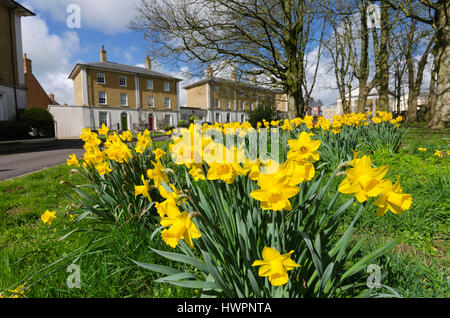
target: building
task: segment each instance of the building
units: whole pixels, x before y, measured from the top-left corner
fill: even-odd
[[[24,72],[25,84],[27,88],[26,94],[27,102],[27,108],[41,108],[47,110],[49,105],[57,105],[59,104],[55,101],[55,97],[53,93],[47,94],[37,79],[34,75],[32,71],[32,62],[24,53],[24,61],[23,59],[24,67]]]
[[[379,96],[375,88],[373,88],[368,95],[367,98],[365,110],[367,115],[376,116],[376,111],[378,110],[378,106]],[[351,101],[351,112],[356,113],[357,111],[357,106],[358,100],[359,90],[360,89],[356,88],[351,91],[351,96],[347,93],[345,97]],[[389,93],[389,111],[391,112],[395,110],[395,97]],[[338,97],[337,102],[337,106],[339,111],[338,114],[343,116],[343,110],[342,99]]]
[[[0,120],[12,120],[17,118],[19,111],[27,109],[27,97],[24,73],[23,72],[23,55],[22,42],[21,17],[35,16],[35,14],[15,1],[9,0],[0,0],[0,94]]]
[[[100,51],[100,61],[91,63],[77,63],[68,78],[74,82],[74,105],[63,107],[50,106],[49,109],[56,119],[59,131],[57,136],[77,136],[72,133],[83,128],[88,128],[96,130],[104,124],[114,130],[123,130],[140,131],[147,129],[152,131],[161,130],[167,126],[171,127],[176,125],[179,119],[179,111],[178,100],[180,79],[161,73],[152,70],[150,57],[146,57],[146,67],[131,66],[107,61],[107,53],[104,47]],[[66,118],[70,111],[77,116],[81,116],[76,124]]]
[[[339,109],[336,103],[326,106],[322,107],[322,115],[325,119],[330,120],[332,120],[335,114],[339,114]]]
[[[226,79],[213,76],[212,69],[208,68],[206,74],[205,78],[190,85],[183,87],[186,91],[186,107],[193,109],[194,108],[203,110],[205,114],[203,121],[212,123],[243,122],[248,120],[247,111],[255,109],[261,103],[277,104],[281,111],[287,110],[287,103],[278,105],[277,96],[283,95],[280,90],[271,89],[260,86],[254,81],[251,83],[236,80],[236,73],[232,72],[231,79]]]
[[[422,107],[428,103],[429,93],[428,91],[424,91],[419,94],[417,98],[417,106],[418,110]],[[400,113],[407,112],[408,108],[408,102],[409,94],[407,93],[400,97],[400,104],[399,102],[400,108]],[[395,98],[392,111],[396,113],[398,109],[397,106],[397,101]]]
[[[316,118],[323,115],[322,110],[323,104],[321,100],[315,101],[314,98],[310,98],[307,111],[307,115],[308,115],[312,116]]]

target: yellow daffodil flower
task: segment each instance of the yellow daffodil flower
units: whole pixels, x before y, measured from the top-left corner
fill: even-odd
[[[56,211],[52,211],[46,210],[44,214],[41,215],[41,219],[45,225],[47,222],[50,226],[55,218],[56,220]]]
[[[109,129],[104,123],[102,123],[102,127],[98,130],[98,133],[101,135],[107,136],[108,135]]]
[[[66,160],[68,166],[73,166],[80,167],[80,165],[78,159],[77,159],[75,154],[72,154],[67,161]]]
[[[100,175],[104,175],[109,174],[112,170],[109,165],[109,162],[107,161],[105,161],[100,163],[96,165],[95,166],[95,167],[97,171]]]
[[[172,247],[172,248],[176,248],[181,238],[186,242],[186,244],[192,248],[194,247],[193,243],[193,239],[201,237],[201,233],[200,233],[187,212],[182,212],[177,214],[175,210],[167,210],[167,217],[162,218],[160,222],[163,227],[171,227],[162,231],[162,238],[166,244]]]
[[[146,181],[143,174],[141,177],[141,178],[143,185],[136,185],[134,186],[135,192],[135,196],[143,195],[145,197],[151,202],[152,202],[152,200],[149,193],[150,187],[147,179]]]
[[[294,251],[284,254],[280,254],[276,249],[269,247],[264,247],[262,252],[262,256],[263,260],[257,260],[253,262],[252,266],[261,266],[259,269],[258,275],[262,277],[269,277],[269,281],[272,285],[276,286],[280,286],[284,285],[288,283],[289,279],[287,272],[297,267],[301,267],[290,258]]]
[[[383,190],[381,194],[373,204],[378,207],[377,214],[378,217],[382,216],[389,210],[395,214],[400,214],[404,211],[410,208],[412,202],[412,198],[410,194],[403,194],[402,189],[398,180],[393,186],[391,180],[386,180],[383,184]]]
[[[154,156],[155,154],[155,159],[158,160],[164,155],[166,154],[166,152],[159,148],[157,148],[157,149],[153,151]]]
[[[301,132],[301,133],[296,140],[287,140],[290,147],[290,151],[288,153],[287,158],[299,162],[308,162],[315,161],[319,160],[318,148],[320,147],[321,141],[319,140],[311,140],[310,136],[305,132]]]
[[[154,168],[152,169],[147,170],[147,177],[153,181],[156,187],[158,187],[162,182],[169,183],[169,179],[167,175],[165,173],[165,168],[161,163],[158,159],[156,163],[152,161]]]

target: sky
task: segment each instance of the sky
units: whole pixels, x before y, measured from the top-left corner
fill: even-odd
[[[78,62],[98,62],[100,48],[104,45],[107,52],[107,61],[136,66],[144,66],[148,47],[152,44],[145,40],[142,33],[129,29],[129,23],[135,16],[135,9],[140,0],[19,0],[18,2],[33,11],[36,17],[23,17],[22,22],[23,51],[33,62],[33,72],[36,77],[46,92],[55,94],[55,99],[61,104],[73,105],[73,81],[67,78]],[[170,61],[152,60],[152,66],[153,70],[183,79],[181,87],[185,86],[196,81],[201,78],[189,74],[190,64],[176,65]],[[324,64],[319,71],[319,76],[313,96],[316,100],[320,98],[325,105],[336,103],[337,91],[329,88],[335,80]],[[81,19],[79,27],[74,24],[72,3],[78,5]],[[181,88],[179,104],[184,105],[186,100],[185,91]]]

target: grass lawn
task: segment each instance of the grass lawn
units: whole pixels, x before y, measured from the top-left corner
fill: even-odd
[[[154,255],[147,252],[151,234],[131,228],[122,228],[118,231],[113,229],[113,235],[100,244],[100,249],[86,255],[77,262],[81,270],[82,289],[68,289],[66,282],[69,275],[66,270],[69,263],[62,262],[42,272],[49,265],[88,243],[93,236],[78,232],[66,240],[57,240],[71,230],[70,216],[66,214],[66,208],[70,201],[65,195],[70,190],[59,182],[69,180],[70,167],[62,165],[23,177],[0,182],[0,294],[23,283],[24,279],[34,276],[34,283],[26,293],[26,297],[191,297],[196,295],[193,291],[153,282],[153,274],[133,264],[129,258],[151,263],[159,262]],[[388,164],[390,168],[387,177],[394,181],[394,176],[399,176],[404,192],[412,194],[413,204],[412,208],[401,215],[386,214],[383,218],[375,218],[375,207],[371,206],[361,219],[355,231],[355,240],[365,239],[365,248],[369,249],[372,245],[401,237],[403,242],[387,256],[377,262],[387,276],[383,282],[404,297],[450,297],[449,221],[450,201],[450,180],[449,157],[434,157],[435,150],[450,150],[450,131],[431,131],[421,128],[411,128],[399,153],[391,157],[372,156],[376,166]],[[39,217],[47,209],[57,211],[57,218],[52,225],[43,224]],[[419,147],[427,148],[426,152],[417,151]],[[163,148],[167,142],[157,144]],[[76,176],[69,181],[76,183]],[[7,291],[3,296],[11,296]]]

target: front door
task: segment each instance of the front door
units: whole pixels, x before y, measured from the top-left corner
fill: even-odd
[[[152,131],[154,130],[154,128],[153,115],[149,115],[149,130]]]
[[[129,130],[128,129],[128,117],[126,113],[122,113],[121,116],[121,126],[123,131]]]

